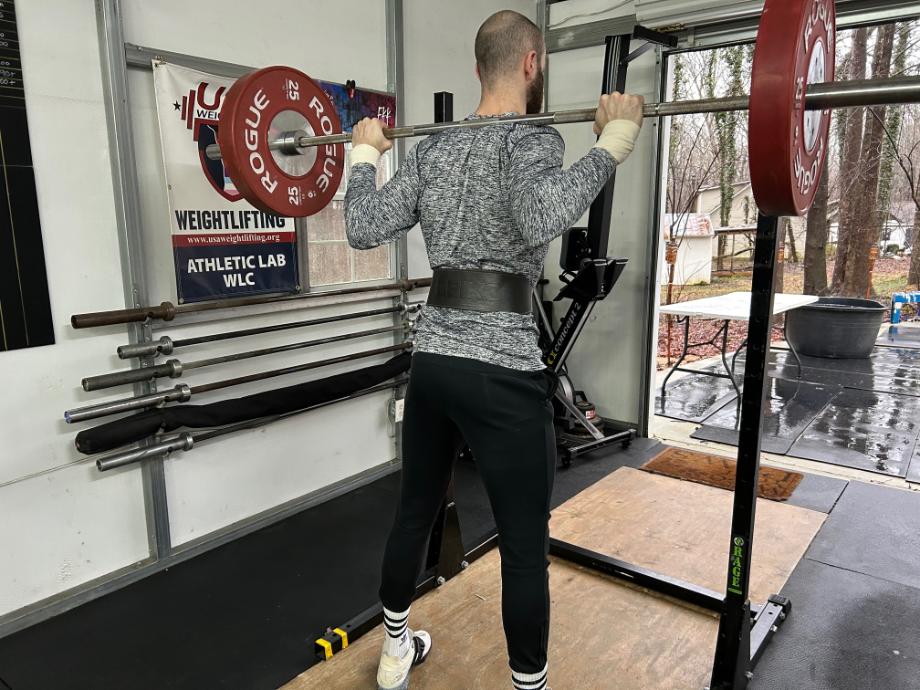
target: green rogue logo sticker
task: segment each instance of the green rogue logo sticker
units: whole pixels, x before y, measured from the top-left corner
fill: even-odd
[[[728,587],[729,592],[740,595],[742,594],[741,587],[743,569],[743,565],[745,554],[744,548],[746,543],[743,538],[737,536],[733,538],[732,547],[730,558],[730,583]]]

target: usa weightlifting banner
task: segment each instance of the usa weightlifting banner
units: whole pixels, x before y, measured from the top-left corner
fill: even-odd
[[[235,80],[155,60],[153,74],[169,205],[169,232],[172,242],[179,302],[186,303],[233,296],[298,291],[300,285],[294,220],[270,211],[288,207],[280,203],[251,205],[242,196],[259,201],[255,191],[275,199],[289,199],[292,204],[310,203],[306,191],[318,186],[331,196],[344,193],[344,170],[331,171],[329,163],[321,181],[313,179],[325,166],[314,154],[291,156],[255,140],[246,167],[253,167],[253,189],[239,189],[232,179],[247,181],[223,162],[204,155],[207,146],[217,143],[221,112],[228,88]],[[320,119],[314,117],[318,95],[329,112],[320,115],[336,117],[346,129],[365,116],[380,117],[389,127],[395,124],[395,96],[357,89],[352,85],[312,82],[308,84],[278,82],[277,93],[251,93],[252,112],[227,126],[239,126],[242,134],[266,126],[272,141],[299,132],[320,133]]]

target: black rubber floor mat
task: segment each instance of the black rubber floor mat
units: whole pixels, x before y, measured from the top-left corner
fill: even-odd
[[[719,427],[715,426],[703,425],[691,434],[691,438],[698,440],[738,446],[738,432],[732,429]],[[789,449],[791,442],[771,436],[763,436],[761,442],[763,452],[784,455]]]
[[[920,368],[920,352],[910,348],[887,347],[889,348],[875,348],[869,358],[859,359],[838,359],[814,357],[799,355],[803,369],[809,370],[840,371],[848,373],[861,373],[880,376],[898,375],[898,370],[902,372]],[[771,366],[781,366],[790,367],[793,372],[797,371],[796,360],[789,350],[772,350],[769,361]],[[740,354],[736,364],[736,373],[740,374],[744,370],[745,354]],[[808,376],[803,373],[803,377],[807,380]]]
[[[908,367],[894,372],[900,375],[895,377],[889,372],[877,375],[867,373],[849,372],[837,369],[821,369],[810,367],[802,367],[801,381],[829,386],[836,386],[906,395],[920,396],[920,367]],[[793,381],[798,380],[799,372],[794,362],[781,360],[769,366],[768,373],[773,378],[782,378]]]
[[[848,483],[847,480],[831,477],[806,473],[802,482],[797,488],[789,502],[789,504],[825,513],[830,513],[842,494]]]
[[[920,685],[920,590],[815,562],[807,559],[800,561],[782,591],[792,602],[792,612],[767,647],[755,670],[749,689],[757,690],[916,690]]]
[[[879,347],[872,358],[864,360],[837,360],[802,357],[801,380],[827,385],[835,385],[866,390],[874,390],[899,394],[920,396],[920,351],[889,349],[886,355]],[[768,373],[773,377],[797,380],[799,376],[799,369],[792,357],[783,352],[772,356]],[[743,371],[743,361],[739,360],[738,369]]]
[[[920,324],[911,323],[890,327],[888,332],[882,334],[876,342],[876,346],[888,347],[920,349]]]
[[[831,565],[920,589],[920,493],[851,481],[839,501],[807,552],[805,557]],[[917,613],[920,609],[914,609],[914,616],[919,619]]]
[[[810,369],[839,371],[847,373],[872,375],[877,377],[892,376],[903,376],[920,369],[920,351],[906,348],[875,348],[869,358],[861,359],[837,359],[810,357],[804,355],[800,357],[803,367]],[[784,364],[790,366],[795,366],[795,360],[790,353],[777,353],[773,359],[777,364]]]
[[[830,402],[822,413],[815,418],[789,450],[789,455],[896,476],[904,477],[920,431],[920,398],[879,392],[845,389]]]
[[[762,451],[785,455],[794,442],[811,422],[842,389],[838,386],[824,386],[801,381],[774,378],[771,382],[771,392],[768,400],[769,410],[765,412],[762,436]],[[730,403],[706,419],[703,426],[691,435],[692,438],[736,445],[738,441],[738,406]]]
[[[655,413],[659,415],[685,421],[699,423],[728,403],[736,399],[735,392],[729,380],[696,374],[689,374],[680,378],[669,381],[666,390],[666,397],[662,399],[659,388],[655,406]]]
[[[870,391],[875,391],[905,395],[920,396],[920,369],[914,369],[904,372],[904,376],[875,375],[863,373],[848,372],[830,369],[824,370],[805,368],[803,372],[803,379],[813,383],[831,386],[838,386]],[[780,365],[769,370],[770,375],[791,380],[795,378],[797,368],[793,365]]]

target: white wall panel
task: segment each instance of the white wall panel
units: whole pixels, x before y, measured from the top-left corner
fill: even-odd
[[[101,477],[92,463],[85,463],[1,487],[0,492],[0,551],[3,555],[3,566],[0,570],[0,614],[8,613],[29,604],[147,558],[149,554],[143,510],[138,508],[142,491],[140,476],[138,472],[114,472],[109,476]]]
[[[62,422],[62,411],[88,400],[79,385],[79,378],[105,365],[116,345],[126,341],[124,327],[76,333],[68,326],[71,312],[124,307],[109,159],[94,8],[92,3],[76,3],[66,0],[18,3],[16,8],[24,75],[33,159],[56,345],[0,353],[0,377],[7,392],[0,403],[0,534],[0,616],[145,558],[148,553],[140,473],[101,478],[90,464],[75,465],[32,478],[27,477],[81,459],[71,444],[76,430]]]
[[[395,445],[389,434],[376,432],[386,411],[386,393],[320,411],[260,431],[235,435],[199,447],[165,463],[173,542],[180,544],[319,489],[329,483],[394,459]],[[361,87],[386,90],[385,3],[368,0],[305,4],[294,0],[231,6],[219,0],[146,2],[123,0],[126,41],[145,46],[255,67],[277,64],[291,65],[318,79],[342,82],[354,78]],[[130,107],[135,130],[145,257],[151,299],[176,299],[171,242],[166,224],[168,209],[151,71],[132,68],[129,72]],[[187,372],[181,380],[191,386],[394,344],[395,333],[280,354]],[[171,355],[185,361],[241,351],[276,346],[393,324],[393,317],[384,317],[289,331],[189,348]],[[347,305],[269,313],[181,327],[170,323],[156,333],[178,338],[388,306],[393,302],[376,299]],[[385,361],[379,358],[275,378],[203,395],[196,402],[206,403],[282,387]],[[325,422],[323,415],[342,415],[347,407],[350,427],[363,432],[336,436],[336,427]],[[350,458],[333,464],[337,471],[304,471],[313,464],[322,465],[325,451]],[[176,381],[163,380],[160,387],[171,387]],[[308,463],[303,449],[310,449]]]
[[[5,554],[0,583],[0,616],[148,557],[141,474],[137,467],[100,475],[92,464],[67,465],[83,459],[72,446],[76,428],[61,420],[64,409],[130,395],[129,389],[87,395],[79,386],[80,377],[126,367],[114,354],[115,347],[128,341],[124,326],[75,332],[69,325],[70,313],[123,308],[123,288],[112,188],[94,3],[47,0],[17,4],[36,180],[57,345],[0,354],[0,376],[11,392],[0,405],[0,553]],[[238,447],[231,438],[202,447],[167,464],[171,523],[178,541],[203,534],[392,459],[395,450],[385,422],[387,394],[380,394],[251,434]],[[373,0],[344,0],[334,3],[278,2],[237,6],[211,0],[197,2],[121,0],[127,41],[252,66],[291,64],[318,78],[340,81],[352,79],[369,88],[386,89],[384,3]],[[149,72],[132,69],[129,77],[151,297],[154,302],[175,296],[168,234],[158,232],[166,213],[165,190]],[[196,383],[392,344],[393,336],[383,336],[201,371],[186,380]],[[393,323],[389,316],[185,351],[180,356],[186,360],[249,348],[264,347]],[[298,310],[284,315],[225,319],[208,325],[164,328],[162,334],[205,333],[381,306],[391,302],[377,298],[338,307]],[[353,368],[346,365],[236,388],[199,399],[203,402],[274,388]],[[309,449],[314,465],[322,455],[335,455],[335,461],[313,468],[296,450]]]
[[[635,14],[635,0],[567,0],[549,5],[549,29],[573,27],[585,23],[624,17],[629,17]]]
[[[729,20],[734,18],[749,17],[760,13],[764,4],[763,0],[635,0],[635,13],[640,23],[653,28],[667,26],[679,25],[691,26]]]
[[[293,66],[316,78],[339,82],[354,78],[358,85],[380,90],[386,87],[385,3],[378,0],[338,0],[331,2],[284,0],[256,3],[236,3],[223,0],[159,0],[152,2],[141,0],[123,0],[125,35],[127,42],[234,63],[260,67],[279,64]]]
[[[68,326],[71,313],[124,307],[94,9],[92,3],[49,0],[18,4],[33,152],[57,344],[44,348],[0,354],[0,375],[16,394],[5,397],[0,412],[6,421],[0,435],[0,551],[6,556],[0,579],[0,616],[144,559],[148,555],[141,475],[137,466],[100,475],[91,463],[69,464],[82,459],[71,446],[76,429],[59,420],[64,409],[126,395],[125,388],[109,394],[85,394],[79,387],[80,377],[123,367],[113,350],[127,340],[124,327],[75,332]],[[387,394],[378,394],[208,444],[166,462],[171,527],[176,544],[186,542],[391,459],[395,450],[386,418]],[[148,2],[121,0],[128,42],[247,65],[289,64],[319,78],[340,81],[351,79],[368,88],[386,88],[385,3],[369,0],[303,4],[294,0],[232,7],[222,0]],[[473,38],[482,20],[498,7],[486,0],[464,3],[407,0],[405,11],[406,100],[401,104],[406,122],[431,120],[432,91],[449,90],[456,94],[456,115],[461,117],[476,106],[479,88],[473,72]],[[174,294],[168,236],[158,237],[165,206],[165,192],[148,71],[130,70],[130,102],[137,138],[138,172],[152,301]],[[389,335],[196,372],[185,379],[193,384],[393,343]],[[262,347],[392,323],[388,317],[182,351],[180,358],[186,360],[252,347]],[[209,324],[169,326],[156,334],[179,336],[278,322],[280,316],[241,317],[239,313]],[[203,402],[269,389],[353,368],[345,365],[233,389],[198,399]],[[375,298],[348,305],[286,312],[284,318],[297,319],[388,304]],[[427,267],[417,237],[410,273],[417,276]],[[533,16],[532,0],[513,0],[509,6]],[[80,133],[61,142],[58,132]]]
[[[191,452],[174,455],[166,463],[167,488],[173,500],[170,519],[174,542],[181,544],[233,523],[242,515],[252,515],[303,495],[307,487],[319,488],[347,478],[388,459],[374,452],[391,445],[386,409],[390,396],[386,393],[380,393],[320,409],[267,426],[220,438]],[[197,487],[194,494],[187,489]]]

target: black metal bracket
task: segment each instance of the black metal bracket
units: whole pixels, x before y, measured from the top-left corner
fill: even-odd
[[[588,259],[582,262],[581,270],[562,289],[554,301],[566,298],[573,300],[556,333],[551,335],[552,343],[544,354],[544,362],[555,374],[561,372],[576,340],[585,326],[596,303],[605,299],[610,293],[626,266],[628,259]],[[544,328],[549,329],[549,324],[543,324]]]
[[[636,25],[633,30],[632,37],[635,40],[644,40],[653,45],[660,45],[669,48],[677,48],[679,40],[678,35],[671,33],[663,32],[651,29],[642,25]]]
[[[599,259],[606,256],[608,252],[609,236],[616,179],[616,170],[592,204],[590,210],[588,228],[582,232],[578,229],[574,229],[563,236],[560,258],[561,267],[566,271],[574,273],[580,269],[582,262],[585,258]],[[626,60],[629,54],[631,34],[607,36],[603,77],[601,92],[625,91],[626,81]]]

